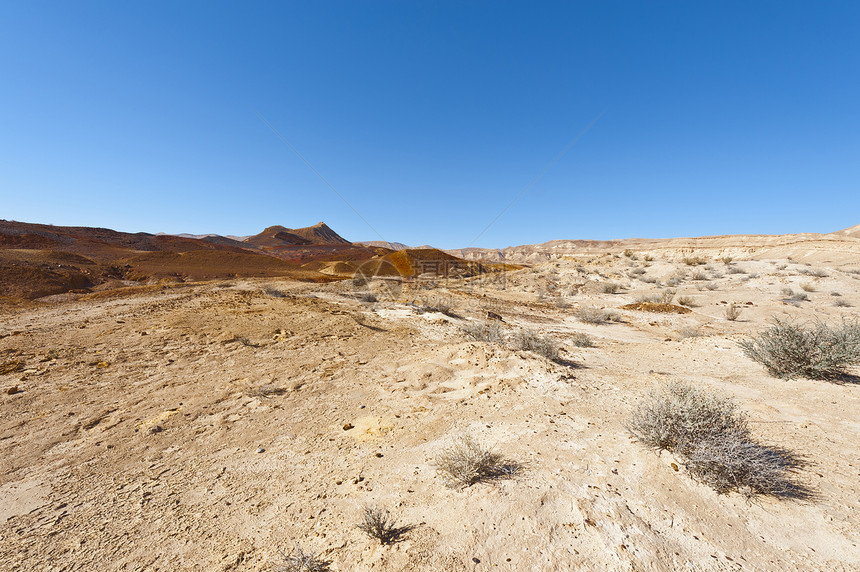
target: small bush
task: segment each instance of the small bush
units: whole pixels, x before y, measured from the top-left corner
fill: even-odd
[[[689,307],[695,307],[696,305],[693,297],[689,296],[682,296],[678,298],[677,303],[682,306]]]
[[[602,324],[608,321],[608,317],[606,311],[600,308],[590,305],[581,305],[575,312],[575,316],[582,322],[593,324]]]
[[[716,283],[712,282],[708,282],[704,284],[704,287],[708,290],[713,291],[718,289],[718,285]]]
[[[618,312],[614,310],[605,310],[604,313],[605,320],[609,322],[622,322],[622,315]]]
[[[732,321],[736,321],[739,317],[742,311],[741,307],[735,304],[731,304],[725,308],[725,316],[727,320]]]
[[[575,347],[589,348],[594,347],[594,342],[592,337],[585,333],[576,333],[571,336],[571,341]]]
[[[693,266],[702,265],[706,264],[706,260],[700,257],[696,256],[697,257],[685,257],[681,260],[688,266]]]
[[[444,301],[439,300],[433,302],[416,306],[417,311],[420,313],[425,313],[436,312],[451,316],[453,316],[452,306],[448,303]]]
[[[770,374],[779,378],[790,379],[796,377],[804,377],[812,379],[834,379],[846,373],[846,368],[860,363],[860,325],[852,323],[843,323],[838,327],[832,327],[820,322],[810,326],[804,326],[785,321],[776,320],[775,325],[749,340],[744,341],[739,344],[747,356],[766,367]]]
[[[654,260],[653,256],[649,255],[645,255],[643,259],[646,262],[650,262]]]
[[[372,292],[365,292],[359,296],[360,301],[370,303],[374,303],[378,301],[376,295]]]
[[[480,482],[486,482],[513,476],[520,472],[522,468],[520,464],[506,459],[502,456],[469,436],[460,437],[451,447],[445,449],[436,457],[435,462],[437,469],[446,479],[448,486],[455,488],[464,488]]]
[[[746,417],[729,398],[678,382],[668,384],[642,401],[634,411],[627,427],[637,439],[649,446],[659,450],[667,450],[680,456],[692,476],[723,494],[736,490],[748,497],[760,494],[779,496],[803,496],[804,489],[792,480],[793,474],[800,465],[800,460],[788,451],[759,444],[751,438]]]
[[[734,274],[745,274],[747,273],[744,269],[734,266],[732,266],[727,269],[727,273],[731,275]]]
[[[388,510],[379,507],[369,506],[365,506],[363,516],[363,521],[355,526],[372,538],[377,540],[382,544],[391,544],[398,541],[406,533],[413,527],[409,526],[397,526],[396,519],[390,516]]]
[[[678,334],[680,339],[684,339],[696,337],[701,337],[703,334],[699,327],[683,327],[678,330]]]
[[[464,327],[464,332],[475,340],[493,343],[504,343],[504,332],[499,322],[495,321],[490,322],[478,321],[468,322]]]
[[[691,276],[691,279],[695,281],[703,281],[708,280],[708,276],[707,273],[701,270],[695,270]]]
[[[798,302],[802,301],[806,301],[809,299],[808,295],[804,292],[796,292],[791,295],[789,299],[791,301]]]
[[[557,342],[549,336],[544,336],[531,330],[526,329],[515,332],[511,338],[511,342],[516,349],[533,352],[553,361],[559,360],[559,347]]]
[[[663,387],[661,392],[653,394],[639,405],[632,415],[627,428],[642,442],[657,449],[689,454],[696,443],[711,434],[746,430],[746,419],[737,413],[734,403],[727,398],[698,389],[688,384],[673,382]]]
[[[834,306],[839,307],[851,307],[851,304],[847,301],[843,299],[839,298],[841,299],[836,299],[834,303]]]
[[[803,272],[803,273],[814,277],[823,278],[829,275],[822,269],[813,268]]]
[[[623,253],[625,257],[632,258],[634,258],[634,252],[630,249],[625,249]]]
[[[601,285],[601,290],[603,293],[614,294],[618,292],[621,288],[619,284],[612,282],[608,282]]]
[[[815,285],[809,282],[804,282],[800,284],[801,289],[806,292],[814,292],[816,289]]]
[[[723,262],[725,265],[729,265],[733,260],[733,258],[729,256],[725,256],[718,259]]]
[[[275,569],[279,572],[330,572],[331,562],[320,557],[311,552],[304,552],[297,542],[292,553],[287,555],[282,552],[283,564]]]

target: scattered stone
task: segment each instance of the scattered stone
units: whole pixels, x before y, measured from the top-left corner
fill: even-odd
[[[15,385],[8,388],[9,389],[5,392],[9,395],[13,395],[19,393],[23,392],[22,391],[19,387],[20,386]]]
[[[164,430],[162,426],[158,425],[155,425],[149,429],[149,433],[152,434],[156,434],[161,432]]]
[[[264,453],[265,451],[265,449],[261,447],[258,447],[256,450],[257,453]]]

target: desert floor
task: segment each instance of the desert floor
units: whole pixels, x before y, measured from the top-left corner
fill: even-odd
[[[363,302],[350,281],[322,285],[272,280],[239,280],[56,299],[1,310],[0,325],[0,570],[268,570],[297,544],[326,557],[338,571],[631,570],[860,570],[860,383],[776,379],[742,353],[737,342],[766,328],[774,317],[837,322],[859,316],[860,274],[784,261],[712,262],[703,266],[617,254],[566,259],[488,278],[408,284],[396,299]],[[652,451],[631,437],[625,422],[638,401],[667,380],[683,380],[731,395],[749,415],[757,438],[790,449],[808,461],[796,478],[814,494],[804,500],[720,495],[689,476],[678,459]],[[525,466],[518,476],[460,489],[448,488],[433,463],[440,451],[466,434]],[[509,334],[526,328],[554,337],[563,348],[560,363],[506,345],[473,340],[463,329],[489,312],[499,313]],[[397,544],[379,545],[355,527],[367,505],[386,507],[409,531]],[[666,291],[652,280],[675,283],[675,301],[689,296],[692,313],[681,315],[617,309],[642,297]],[[576,318],[577,307],[589,304],[616,310],[619,321],[587,325]],[[576,333],[592,335],[594,348],[573,346]],[[734,302],[743,309],[737,321],[727,321],[724,310]],[[786,301],[785,288],[807,293],[808,301]],[[604,293],[607,281],[621,285],[617,293]],[[450,315],[427,308],[451,305]]]

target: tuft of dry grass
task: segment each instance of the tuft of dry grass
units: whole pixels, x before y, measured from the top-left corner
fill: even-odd
[[[275,569],[279,572],[330,572],[331,561],[326,560],[312,552],[304,552],[297,542],[293,550],[290,554],[281,553],[284,562]]]
[[[380,507],[372,506],[367,505],[364,509],[363,514],[363,520],[355,526],[381,544],[392,544],[401,540],[403,536],[413,528],[412,526],[398,526],[395,518],[391,516],[388,510]]]
[[[589,335],[585,333],[576,333],[571,336],[571,342],[575,347],[590,348],[595,346],[593,338]]]
[[[493,343],[504,343],[505,339],[504,332],[499,322],[495,321],[488,322],[484,321],[473,321],[466,324],[463,328],[465,333],[476,340]]]
[[[690,257],[685,257],[681,260],[688,266],[694,266],[703,265],[708,262],[703,258],[698,256],[688,256]]]
[[[814,284],[810,282],[804,282],[800,284],[801,289],[806,292],[815,292],[816,288]]]
[[[461,436],[453,445],[441,451],[435,460],[436,469],[443,475],[449,487],[456,488],[463,488],[482,482],[488,482],[517,475],[524,468],[519,463],[506,459],[491,448],[485,446],[470,436]]]
[[[586,305],[584,304],[575,310],[574,314],[581,322],[592,324],[602,324],[608,322],[608,317],[606,311],[593,305]]]
[[[691,296],[682,296],[678,298],[677,303],[682,306],[690,308],[692,307],[696,307],[695,299]]]
[[[619,284],[612,282],[608,282],[601,285],[601,290],[603,293],[614,294],[618,292],[622,288]]]
[[[742,311],[741,307],[733,303],[725,308],[725,318],[730,321],[735,321],[739,318]]]
[[[526,329],[515,332],[511,337],[511,343],[515,349],[534,352],[550,360],[555,361],[559,360],[559,345],[552,337],[543,335],[529,329]]]

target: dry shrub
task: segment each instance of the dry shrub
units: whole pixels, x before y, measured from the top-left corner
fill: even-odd
[[[725,308],[725,316],[727,320],[732,321],[736,321],[739,317],[742,311],[741,307],[735,304],[731,304]]]
[[[696,305],[693,297],[689,296],[682,296],[678,298],[677,303],[682,306],[689,307],[695,307]]]
[[[851,307],[851,304],[847,301],[843,299],[840,298],[835,300],[834,305],[837,307]]]
[[[398,526],[395,518],[391,517],[387,509],[371,506],[365,506],[363,514],[363,521],[355,526],[372,538],[377,540],[382,544],[391,544],[401,540],[402,537],[414,527],[410,526]]]
[[[816,291],[816,288],[814,284],[810,282],[804,282],[800,284],[801,289],[806,292],[812,292]]]
[[[602,324],[608,321],[607,313],[603,309],[590,305],[581,305],[574,313],[579,320],[586,323],[595,324]]]
[[[621,288],[619,284],[612,282],[608,282],[601,285],[601,290],[603,293],[614,294],[618,292]]]
[[[589,348],[594,347],[594,343],[593,338],[589,335],[585,333],[576,333],[571,336],[571,341],[575,347]]]
[[[504,343],[504,332],[499,322],[495,321],[490,322],[480,321],[474,321],[466,324],[463,328],[466,334],[478,341],[494,343]]]
[[[514,476],[522,470],[522,465],[516,462],[508,460],[488,447],[483,445],[470,436],[462,436],[451,446],[441,451],[434,461],[437,469],[444,477],[449,487],[456,488],[464,488],[480,482],[487,482]]]
[[[683,258],[683,262],[688,266],[695,266],[702,265],[706,264],[707,260],[697,256],[693,257],[691,256]]]
[[[553,361],[559,360],[559,345],[552,337],[542,335],[529,329],[525,329],[515,332],[511,337],[511,342],[514,348],[520,350],[533,352]]]
[[[820,322],[810,326],[806,326],[776,319],[774,325],[751,339],[739,343],[745,354],[755,361],[765,366],[771,375],[785,379],[804,377],[812,379],[837,379],[846,373],[846,368],[860,363],[860,324],[843,322],[839,327],[832,327]]]
[[[283,560],[283,564],[275,569],[279,572],[330,572],[331,562],[322,558],[311,552],[304,552],[298,543],[291,554],[281,554]]]
[[[710,486],[720,494],[737,491],[746,496],[764,495],[801,497],[807,494],[804,488],[793,481],[794,474],[801,465],[800,459],[787,450],[760,444],[751,438],[746,417],[729,398],[697,388],[685,383],[675,382],[664,386],[661,391],[652,394],[635,408],[627,427],[639,441],[658,450],[666,450],[679,455],[693,477]]]
[[[688,327],[683,327],[678,330],[678,334],[680,339],[684,339],[703,336],[702,330],[698,327],[694,327],[686,326]]]

